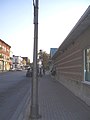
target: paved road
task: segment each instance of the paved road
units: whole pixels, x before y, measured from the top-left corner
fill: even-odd
[[[26,78],[25,75],[26,72],[24,71],[13,71],[15,72],[0,73],[0,120],[10,120],[10,119],[14,113],[18,106],[21,102],[23,99],[25,95],[30,89],[31,82],[30,78]]]

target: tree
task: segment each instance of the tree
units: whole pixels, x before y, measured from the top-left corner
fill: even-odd
[[[48,54],[45,52],[43,52],[43,65],[46,69],[48,66],[49,58],[49,54]]]
[[[27,65],[30,65],[30,59],[28,59]]]
[[[39,59],[41,59],[43,67],[46,69],[47,69],[49,60],[49,54],[48,54],[44,51],[40,50],[38,54],[39,55]]]

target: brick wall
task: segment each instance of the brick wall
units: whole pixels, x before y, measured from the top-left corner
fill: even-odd
[[[54,64],[56,67],[56,73],[57,71],[56,79],[58,80],[69,89],[76,95],[82,99],[87,103],[90,105],[90,84],[87,84],[87,86],[84,82],[84,49],[90,47],[90,27],[88,27],[88,29],[83,32],[79,37],[74,40],[75,41],[71,43],[67,46],[66,47],[62,52],[58,51],[58,53],[53,60],[54,60]]]

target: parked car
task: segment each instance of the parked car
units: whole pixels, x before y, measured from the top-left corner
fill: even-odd
[[[16,70],[18,71],[22,71],[22,68],[17,68]]]
[[[17,69],[14,68],[12,68],[8,71],[15,71]]]
[[[33,71],[31,67],[29,68],[28,68],[26,73],[26,77],[32,77],[33,73]]]

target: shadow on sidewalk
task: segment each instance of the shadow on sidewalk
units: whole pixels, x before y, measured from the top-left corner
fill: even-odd
[[[44,75],[46,76],[42,76],[42,78],[39,78],[39,99],[40,111],[40,115],[43,117],[39,120],[90,120],[90,107],[89,107],[81,100],[77,97],[70,91],[66,88],[60,83],[59,82],[54,80],[50,75]]]

